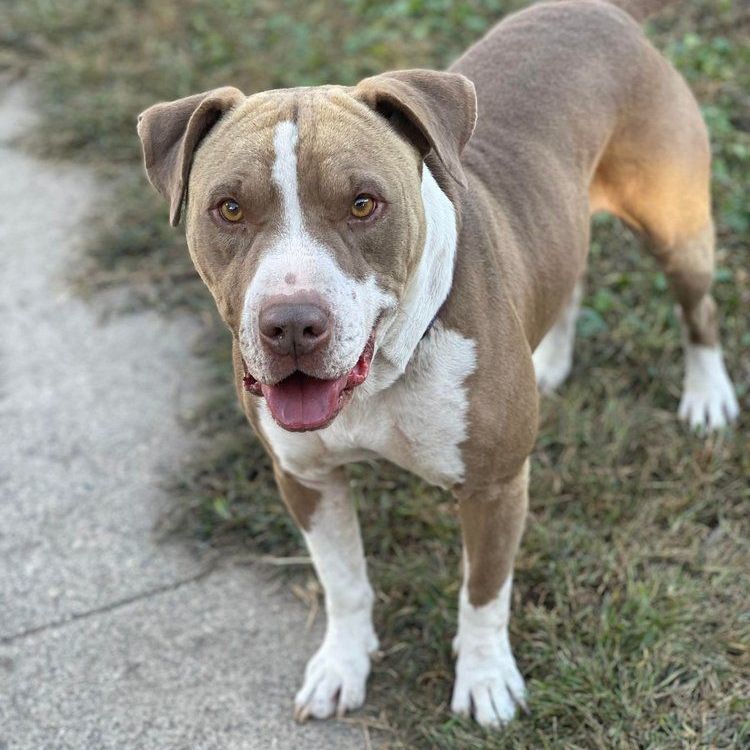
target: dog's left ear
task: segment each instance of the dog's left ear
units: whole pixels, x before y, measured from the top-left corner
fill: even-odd
[[[390,72],[364,79],[352,91],[353,96],[362,101],[388,119],[397,130],[416,146],[423,157],[432,150],[452,178],[461,186],[465,186],[465,178],[460,160],[461,153],[472,134],[476,123],[477,103],[474,84],[461,74],[420,69]]]
[[[137,129],[142,145],[146,172],[150,183],[170,202],[170,224],[175,227],[179,221],[193,154],[201,140],[225,113],[246,98],[239,89],[227,86],[187,97],[175,101],[158,103],[150,107],[139,115]]]

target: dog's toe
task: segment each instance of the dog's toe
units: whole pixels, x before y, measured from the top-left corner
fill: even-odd
[[[370,669],[370,658],[369,653],[377,648],[377,642],[373,637],[364,644],[346,643],[339,641],[325,641],[318,651],[308,663],[303,684],[296,696],[294,714],[297,721],[304,721],[308,718],[324,719],[333,716],[343,716],[346,712],[361,707],[365,701],[366,691],[366,682]]]
[[[736,420],[739,415],[739,404],[731,386],[728,382],[724,387],[710,389],[691,389],[685,391],[681,400],[677,415],[695,431],[702,433],[716,431],[726,427]]]
[[[303,721],[308,718],[325,719],[335,715],[342,716],[348,711],[361,707],[364,701],[366,676],[355,674],[342,674],[340,669],[335,666],[329,666],[322,671],[306,678],[302,688],[298,693],[295,699],[295,717],[299,721]]]
[[[481,726],[498,728],[512,720],[518,707],[526,710],[524,681],[510,652],[506,652],[501,648],[492,648],[473,651],[459,652],[456,668],[456,680],[450,709],[455,713],[466,716],[471,714]]]
[[[686,370],[683,395],[678,410],[678,416],[694,430],[703,433],[722,429],[737,419],[739,415],[739,406],[732,383],[726,371],[721,351],[718,347],[708,347],[696,345],[689,345],[687,351]]]

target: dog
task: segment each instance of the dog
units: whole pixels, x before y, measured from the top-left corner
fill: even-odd
[[[384,458],[453,493],[457,501],[463,540],[463,581],[460,593],[452,710],[491,728],[508,722],[525,702],[525,687],[507,637],[513,564],[527,513],[529,460],[537,431],[538,393],[558,388],[570,371],[592,213],[609,212],[642,236],[665,273],[680,309],[687,369],[678,415],[696,429],[719,430],[738,416],[738,404],[722,359],[715,304],[710,294],[714,263],[714,237],[709,193],[710,155],[707,133],[695,100],[682,78],[646,39],[639,24],[665,0],[561,0],[532,6],[504,19],[446,71],[403,70],[372,76],[353,86],[302,87],[246,95],[231,86],[152,106],[140,115],[138,126],[148,179],[169,203],[172,226],[185,214],[189,254],[232,334],[237,395],[253,429],[271,457],[280,494],[304,537],[325,593],[327,626],[323,643],[308,663],[295,703],[296,718],[339,716],[363,705],[371,655],[378,647],[360,531],[341,466],[361,459]]]

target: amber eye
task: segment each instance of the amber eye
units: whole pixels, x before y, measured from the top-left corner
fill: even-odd
[[[353,202],[350,210],[352,216],[359,219],[363,219],[368,217],[372,214],[376,207],[376,202],[372,197],[365,195],[358,195]]]
[[[230,222],[239,222],[243,217],[243,213],[238,203],[233,199],[225,199],[219,206],[219,212],[224,219]]]

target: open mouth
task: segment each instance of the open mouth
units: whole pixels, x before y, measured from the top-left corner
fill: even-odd
[[[243,382],[245,390],[256,395],[264,396],[274,419],[282,428],[291,431],[306,431],[324,428],[331,423],[346,403],[354,388],[363,383],[368,376],[374,351],[374,330],[363,351],[354,367],[346,374],[336,379],[319,379],[297,370],[276,384],[270,385],[258,381],[245,370]]]

